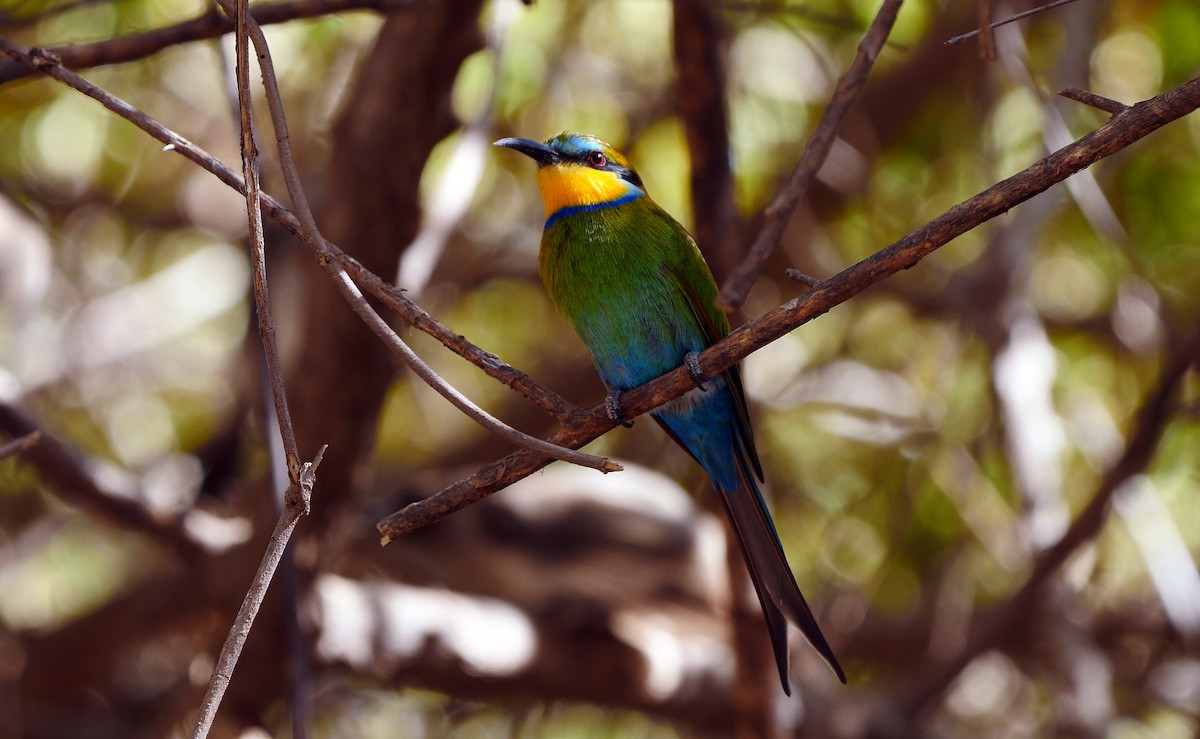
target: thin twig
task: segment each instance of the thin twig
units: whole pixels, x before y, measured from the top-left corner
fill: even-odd
[[[1127,110],[1129,106],[1119,102],[1079,88],[1070,87],[1059,91],[1058,95],[1090,106],[1111,114],[1116,115]]]
[[[41,431],[34,430],[10,441],[0,447],[0,461],[30,449],[39,443],[41,439]]]
[[[752,353],[884,279],[915,264],[950,241],[1131,144],[1168,123],[1200,108],[1200,77],[1136,105],[1079,140],[1056,151],[1022,171],[960,203],[902,239],[824,281],[810,291],[740,327],[698,356],[701,372],[714,377]],[[484,467],[471,477],[386,517],[377,524],[385,542],[438,520],[544,467],[550,460],[522,450]],[[621,412],[631,419],[695,388],[688,369],[681,366],[642,386],[621,394]],[[613,427],[601,405],[574,419],[553,438],[558,444],[581,447]]]
[[[786,269],[786,275],[788,278],[806,285],[811,288],[816,287],[821,284],[822,280],[811,276],[804,273],[799,270],[792,268]]]
[[[989,31],[995,28],[1036,14],[1045,11],[1073,2],[1075,0],[1055,0],[1055,1],[1042,6],[1030,9],[991,23],[988,25]],[[944,45],[955,45],[966,41],[980,34],[980,30],[976,29],[969,32],[951,38],[944,42]]]
[[[230,168],[197,146],[142,112],[62,67],[57,57],[43,49],[26,50],[0,35],[0,51],[91,97],[165,144],[165,148],[178,153],[209,171],[238,192],[245,193],[245,182]],[[322,238],[315,245],[298,218],[266,193],[260,195],[260,202],[270,216],[315,250],[319,262],[334,279],[335,284],[356,311],[378,335],[387,337],[385,343],[406,365],[416,356],[363,298],[352,279],[364,279],[378,287],[387,283],[363,268],[358,262]],[[622,467],[609,459],[558,446],[514,429],[479,409],[426,366],[420,370],[413,366],[418,375],[453,404],[482,426],[515,444],[564,461],[606,472],[617,471]],[[495,373],[502,382],[524,393],[537,385],[516,371],[497,367],[495,356],[480,350],[463,355],[490,375]],[[542,388],[528,396],[553,409],[558,418],[569,418],[575,414],[548,389]],[[469,342],[446,340],[438,336],[447,347],[474,348]],[[402,303],[412,303],[393,288],[388,299]],[[425,313],[414,305],[409,305],[402,317]],[[426,316],[419,326],[429,327],[433,321]],[[450,334],[449,330],[441,327],[442,336]]]
[[[861,90],[874,63],[890,33],[903,0],[885,0],[858,46],[856,56],[838,82],[834,94],[815,131],[806,144],[803,156],[783,189],[764,212],[764,223],[753,245],[731,278],[726,281],[718,298],[718,306],[731,311],[740,308],[771,253],[778,245],[784,229],[828,155],[834,141],[836,130]]]
[[[490,376],[531,400],[561,423],[579,411],[576,406],[500,360],[497,356],[478,347],[436,320],[391,283],[377,276],[330,242],[323,241],[321,258],[333,258],[368,292],[388,305],[406,323],[428,334]],[[164,150],[174,151],[212,174],[239,193],[245,193],[244,181],[228,166],[148,115],[63,67],[54,52],[38,48],[26,50],[0,35],[0,49],[22,65],[38,69],[48,76],[97,101],[165,145]],[[302,242],[308,243],[306,233],[299,219],[269,194],[261,193],[260,201],[267,214]],[[286,175],[291,157],[281,157]],[[273,99],[268,86],[268,100]],[[280,146],[288,146],[288,138]]]
[[[235,11],[236,21],[235,45],[236,61],[236,82],[240,128],[240,137],[248,221],[254,297],[259,331],[289,481],[295,482],[299,473],[300,459],[295,433],[287,400],[275,328],[269,298],[266,268],[265,244],[259,195],[260,191],[258,155],[254,126],[249,76],[247,18],[246,0],[238,0]]]
[[[516,445],[550,454],[559,459],[607,473],[623,469],[620,465],[606,458],[562,448],[509,426],[480,408],[440,376],[412,350],[370,305],[340,262],[328,249],[328,243],[320,233],[302,186],[291,148],[287,122],[270,54],[260,27],[252,22],[247,29],[255,46],[263,72],[263,80],[276,137],[284,179],[302,228],[304,241],[316,252],[320,263],[351,308],[390,350],[395,354],[416,374],[463,413],[483,427]],[[223,5],[231,0],[218,0]]]
[[[92,43],[71,45],[48,50],[70,69],[82,69],[143,59],[166,49],[188,42],[217,38],[233,31],[233,21],[213,9],[193,19],[174,25],[145,32]],[[252,7],[251,14],[260,24],[273,24],[354,10],[367,9],[386,11],[410,4],[415,0],[289,0],[285,2],[266,3]],[[27,66],[17,61],[0,60],[0,84],[28,76],[30,72]]]
[[[699,356],[700,368],[706,375],[715,376],[746,356],[883,279],[913,265],[953,239],[1162,127],[1200,107],[1200,77],[1134,106],[1076,142],[1058,150],[1028,168],[957,205],[903,239],[825,281],[815,289],[739,328]],[[384,519],[377,525],[386,540],[427,524],[484,497],[545,466],[550,460],[547,455],[523,449],[487,466],[469,478]],[[229,168],[135,109],[57,65],[57,59],[37,49],[28,52],[0,35],[0,50],[91,96],[211,172],[241,193],[245,185]],[[622,412],[631,419],[691,390],[695,386],[687,369],[682,366],[622,395]],[[563,446],[580,447],[613,427],[601,405],[575,415],[551,440]],[[299,235],[297,218],[266,194],[261,197],[268,214]],[[369,274],[353,260],[326,242],[323,258],[339,260],[350,273]]]
[[[372,308],[347,272],[342,260],[332,253],[327,242],[321,235],[302,187],[300,175],[291,149],[288,127],[270,55],[260,27],[251,23],[250,32],[260,57],[263,73],[264,86],[279,149],[280,162],[287,188],[303,230],[302,238],[315,250],[321,264],[352,308],[376,335],[421,378],[466,415],[487,429],[516,445],[550,453],[559,459],[606,472],[619,471],[621,466],[605,458],[560,448],[541,439],[525,434],[498,420],[477,406],[442,378],[418,356]],[[371,280],[378,286],[383,280]]]
[[[297,523],[302,516],[307,515],[317,471],[327,447],[322,446],[312,462],[306,462],[302,465],[297,481],[292,483],[284,497],[285,506],[272,534],[260,565],[253,579],[223,646],[201,706],[192,734],[192,739],[204,739],[210,731],[222,698],[231,679],[238,660],[273,577]]]

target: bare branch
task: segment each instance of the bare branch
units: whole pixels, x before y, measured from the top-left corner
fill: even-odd
[[[1079,88],[1071,87],[1058,91],[1060,96],[1067,98],[1115,115],[1124,112],[1129,106],[1119,102]]]
[[[740,327],[699,356],[701,369],[706,376],[715,376],[755,351],[897,272],[910,267],[950,241],[1153,132],[1164,125],[1200,108],[1200,77],[1136,105],[1078,141],[1056,151],[1022,171],[960,203],[897,242],[828,279],[805,294]],[[548,464],[551,460],[523,450],[487,466],[472,476],[379,521],[384,542],[437,520],[500,489]],[[681,366],[621,396],[622,414],[630,419],[681,395],[695,386],[686,368]],[[602,406],[596,406],[554,436],[556,443],[581,447],[613,426]]]
[[[198,17],[175,25],[146,32],[87,44],[78,44],[49,50],[66,66],[73,69],[82,69],[143,59],[170,47],[184,43],[220,37],[234,30],[234,22],[214,9]],[[290,0],[286,2],[266,3],[252,7],[251,14],[260,24],[272,24],[360,9],[372,9],[384,11],[410,4],[414,0]],[[18,60],[1,60],[0,65],[0,85],[28,76],[30,69]]]
[[[266,269],[265,247],[260,199],[260,188],[257,144],[254,132],[253,109],[249,80],[247,17],[248,13],[244,0],[239,0],[235,9],[230,2],[221,3],[226,13],[234,12],[237,29],[235,36],[236,62],[236,81],[240,127],[240,139],[247,210],[254,296],[259,332],[274,404],[275,414],[290,482],[296,483],[300,469],[300,457],[290,411],[288,406],[275,328],[269,298]],[[259,50],[260,57],[266,53],[265,48]]]
[[[321,235],[304,192],[291,149],[287,123],[270,53],[260,27],[253,22],[248,29],[257,51],[263,72],[263,79],[276,136],[284,178],[302,229],[301,237],[316,253],[321,264],[351,307],[384,344],[423,380],[463,413],[483,427],[516,445],[540,451],[559,459],[607,473],[622,470],[620,465],[605,458],[559,447],[515,429],[492,416],[472,402],[440,376],[411,349],[371,307],[344,268],[329,250],[329,244]],[[225,8],[230,0],[219,0]]]
[[[1073,2],[1075,0],[1056,0],[1045,5],[1027,10],[988,24],[988,33],[992,29],[1036,14],[1045,11]],[[980,34],[980,30],[976,29],[969,32],[951,38],[944,42],[945,45],[955,45],[966,41]]]
[[[284,496],[285,504],[284,509],[271,536],[263,558],[223,646],[200,709],[192,735],[193,739],[202,739],[207,736],[255,619],[291,536],[300,518],[309,512],[312,489],[316,481],[316,471],[322,460],[326,447],[322,447],[312,462],[307,462],[302,465],[297,481],[291,484]]]
[[[606,472],[619,471],[620,466],[608,459],[557,446],[514,429],[484,412],[447,383],[417,357],[365,300],[351,278],[369,274],[357,262],[316,233],[305,228],[299,219],[269,195],[261,194],[260,201],[269,214],[314,250],[322,267],[328,272],[353,309],[395,354],[444,397],[479,424],[517,445],[566,461]],[[243,180],[227,166],[149,116],[62,67],[57,57],[43,49],[26,50],[0,35],[0,50],[96,100],[167,145],[166,149],[175,151],[209,171],[238,192],[246,192]],[[481,351],[467,358],[479,359],[479,366],[489,373],[496,370],[494,356]],[[510,373],[501,371],[505,383],[515,388],[530,386]],[[546,402],[554,396],[546,390],[536,396]],[[393,300],[408,301],[402,294],[393,291],[390,296]],[[286,129],[277,129],[277,137],[287,140]],[[385,284],[380,277],[371,276],[375,284]],[[451,342],[457,346],[463,346],[462,342]]]
[[[788,278],[806,285],[811,288],[817,287],[821,284],[822,280],[808,275],[794,268],[791,268],[785,271]]]
[[[740,308],[771,253],[777,247],[785,227],[825,160],[832,146],[837,128],[861,90],[870,71],[891,30],[903,0],[885,0],[859,45],[855,58],[841,78],[816,130],[806,144],[803,156],[784,188],[764,212],[764,223],[748,254],[730,279],[726,281],[718,298],[718,304],[729,311]]]

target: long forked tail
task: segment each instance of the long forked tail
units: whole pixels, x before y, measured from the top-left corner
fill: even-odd
[[[789,695],[787,621],[793,622],[834,671],[842,683],[846,683],[846,676],[801,593],[786,559],[774,524],[758,486],[744,465],[739,465],[741,487],[731,491],[717,487],[744,558],[763,611],[784,691]]]

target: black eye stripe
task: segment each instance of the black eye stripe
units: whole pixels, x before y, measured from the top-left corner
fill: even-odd
[[[617,164],[605,156],[602,151],[590,150],[571,156],[570,159],[581,165],[604,171],[610,171],[639,188],[644,188],[641,178],[631,169]],[[598,166],[592,163],[591,158],[595,155],[599,155],[604,158],[604,163]]]

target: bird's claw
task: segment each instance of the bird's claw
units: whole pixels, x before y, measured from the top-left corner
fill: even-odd
[[[626,428],[632,428],[633,422],[627,419],[621,409],[620,404],[621,391],[616,389],[610,389],[607,394],[604,402],[606,413],[611,420]]]
[[[699,353],[694,351],[690,351],[685,354],[684,364],[690,377],[694,383],[702,392],[706,392],[707,388],[705,384],[709,379],[700,368]]]

